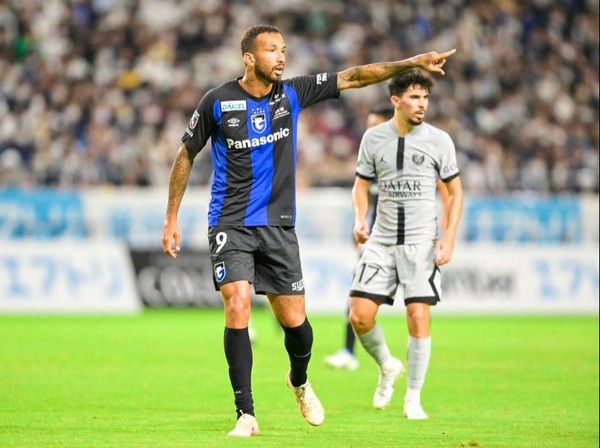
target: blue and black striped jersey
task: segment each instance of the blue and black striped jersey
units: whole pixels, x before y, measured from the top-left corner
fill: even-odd
[[[298,118],[302,110],[320,101],[339,97],[336,73],[323,73],[318,75],[294,77],[274,84],[270,94],[261,98],[254,97],[242,89],[237,80],[230,81],[209,91],[204,95],[194,113],[181,140],[192,153],[198,153],[211,137],[212,150],[211,154],[214,173],[208,215],[208,226],[223,225],[250,226],[294,226],[296,215],[296,173]]]

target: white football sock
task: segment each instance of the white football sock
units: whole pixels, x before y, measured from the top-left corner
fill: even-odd
[[[358,336],[359,340],[366,351],[380,366],[391,358],[391,353],[386,343],[383,331],[376,323],[372,330],[361,336]]]
[[[405,400],[420,400],[420,392],[423,386],[429,363],[431,351],[431,337],[423,338],[416,338],[409,336],[408,341],[407,364],[408,364],[407,381],[408,385]]]

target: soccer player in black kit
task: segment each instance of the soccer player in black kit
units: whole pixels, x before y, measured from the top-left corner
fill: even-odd
[[[428,52],[401,61],[377,63],[353,67],[337,73],[325,73],[282,80],[287,50],[283,36],[277,28],[267,25],[255,25],[246,30],[240,43],[245,67],[244,75],[208,91],[201,100],[189,122],[171,170],[167,208],[162,237],[163,251],[175,258],[180,250],[181,235],[177,218],[195,157],[210,138],[212,143],[211,157],[214,170],[208,216],[208,236],[215,286],[221,292],[225,315],[224,348],[238,421],[229,436],[248,437],[258,434],[259,428],[255,415],[251,384],[253,357],[248,331],[252,284],[257,294],[266,294],[274,315],[284,331],[284,345],[289,357],[290,367],[286,380],[307,422],[315,426],[322,425],[325,416],[324,409],[307,379],[307,372],[313,341],[312,328],[306,316],[303,278],[295,227],[297,132],[299,113],[305,108],[324,100],[338,98],[341,90],[363,87],[384,81],[415,66],[444,75],[442,67],[455,50],[442,53]]]

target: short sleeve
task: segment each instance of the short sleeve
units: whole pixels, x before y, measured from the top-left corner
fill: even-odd
[[[445,132],[441,132],[439,138],[438,146],[440,150],[440,157],[438,163],[439,164],[438,168],[439,176],[443,182],[448,182],[459,175],[455,146],[450,136]]]
[[[315,75],[301,76],[288,79],[283,83],[292,87],[297,95],[299,106],[305,108],[322,101],[329,99],[334,99],[338,98],[340,93],[337,87],[337,73],[322,73]]]
[[[376,175],[375,166],[371,152],[370,148],[373,146],[370,142],[369,134],[371,134],[367,131],[363,136],[360,143],[356,169],[356,176],[369,181],[375,179]]]
[[[216,128],[214,116],[214,108],[216,103],[209,91],[200,101],[198,106],[193,113],[186,129],[181,139],[184,144],[192,151],[196,153],[200,152],[207,142]]]

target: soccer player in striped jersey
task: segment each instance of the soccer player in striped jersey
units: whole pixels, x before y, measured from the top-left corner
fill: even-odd
[[[302,110],[323,100],[338,98],[341,91],[352,88],[360,88],[387,80],[413,67],[418,67],[443,75],[442,67],[455,50],[442,53],[432,52],[417,55],[404,60],[356,66],[342,71],[283,79],[287,49],[283,36],[277,28],[267,25],[255,25],[246,30],[241,40],[241,52],[245,67],[243,76],[211,89],[201,99],[191,118],[172,166],[162,242],[164,252],[175,258],[180,249],[181,235],[177,217],[190,175],[195,157],[211,138],[213,174],[208,215],[208,237],[216,289],[221,292],[225,315],[224,348],[238,421],[230,436],[249,437],[259,433],[251,384],[253,356],[248,333],[252,286],[257,294],[266,294],[274,314],[282,328],[290,366],[285,382],[293,392],[305,420],[314,426],[322,425],[325,416],[323,407],[308,381],[307,373],[313,341],[312,328],[306,315],[304,283],[295,229],[296,213],[296,173],[298,118]]]
[[[350,293],[350,322],[361,344],[380,367],[379,380],[373,399],[373,406],[378,409],[384,409],[392,399],[394,383],[404,370],[402,362],[391,355],[381,328],[376,322],[376,316],[381,304],[393,305],[395,299],[404,299],[408,331],[408,345],[407,358],[408,368],[407,389],[404,402],[404,414],[409,419],[428,419],[421,406],[420,395],[428,368],[431,350],[430,319],[430,306],[436,305],[442,296],[439,267],[451,261],[457,231],[462,212],[463,194],[454,144],[448,134],[424,121],[433,80],[420,69],[411,69],[391,79],[388,86],[395,112],[392,120],[368,129],[361,140],[352,197],[355,216],[354,235],[357,243],[366,243],[363,254],[357,266]],[[439,240],[436,210],[436,179],[441,179],[447,186],[449,197],[443,232]],[[375,224],[370,232],[367,217],[369,188],[376,178],[378,197]]]

